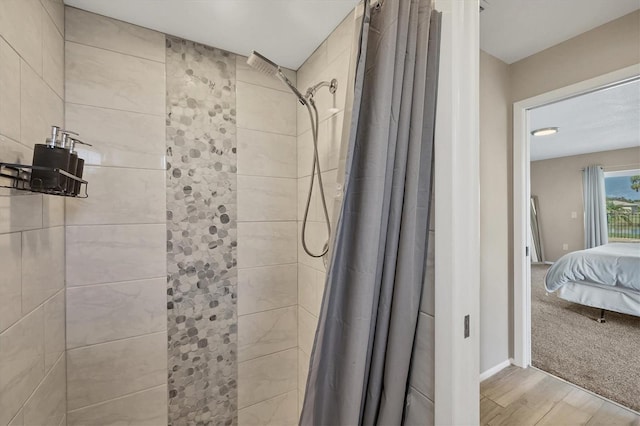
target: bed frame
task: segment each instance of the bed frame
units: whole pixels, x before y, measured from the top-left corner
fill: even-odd
[[[632,290],[624,289],[583,282],[569,282],[561,287],[557,292],[558,297],[570,302],[601,309],[600,316],[596,321],[600,323],[606,322],[605,315],[606,310],[640,317],[640,293]]]

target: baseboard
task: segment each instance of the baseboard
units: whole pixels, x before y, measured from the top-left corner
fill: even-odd
[[[510,359],[508,359],[488,369],[480,374],[480,382],[481,382],[487,379],[503,370],[505,368],[511,365],[512,363]]]

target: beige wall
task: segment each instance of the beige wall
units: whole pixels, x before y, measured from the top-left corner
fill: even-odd
[[[316,50],[299,69],[297,87],[304,94],[308,87],[320,81],[335,78],[339,81],[337,93],[332,97],[325,87],[319,91],[316,98],[320,118],[319,131],[319,155],[329,215],[332,219],[334,194],[340,150],[340,145],[350,59],[350,50],[354,27],[353,14],[349,14],[325,41]],[[297,112],[297,175],[298,179],[297,204],[298,234],[297,238],[298,272],[298,317],[299,401],[300,407],[303,401],[310,356],[323,294],[326,275],[323,260],[312,258],[305,253],[301,244],[301,227],[310,180],[313,146],[307,109],[298,103]],[[312,251],[320,251],[327,237],[316,178],[307,228],[307,240]],[[336,107],[339,111],[334,114],[328,110]]]
[[[531,162],[531,194],[539,197],[539,219],[546,261],[555,261],[568,252],[584,249],[584,233],[582,181],[582,169],[590,165],[602,165],[605,171],[620,170],[620,165],[624,168],[632,169],[640,167],[640,149],[636,148],[623,149],[566,157]],[[563,250],[563,244],[568,244],[568,250]],[[573,211],[576,217],[572,218]]]
[[[507,64],[481,50],[480,55],[480,134],[481,236],[481,257],[480,370],[482,372],[508,359],[508,304],[508,266],[505,260],[509,258],[508,245],[508,229],[506,225],[509,220],[508,201],[508,156],[506,142],[509,138],[509,110],[510,104],[509,81],[509,69]]]
[[[598,27],[550,48],[521,60],[510,65],[512,98],[516,101],[528,98],[633,65],[640,63],[640,10],[632,13]]]
[[[79,155],[86,159],[84,176],[89,182],[89,199],[69,199],[66,204],[67,300],[67,350],[68,424],[104,424],[118,421],[135,423],[164,424],[167,420],[167,350],[165,153],[165,38],[163,34],[72,8],[66,8],[66,127],[80,133],[82,139],[94,145],[91,149],[79,149]]]
[[[236,56],[237,161],[238,293],[237,311],[238,317],[238,423],[242,425],[273,424],[290,425],[297,424],[297,385],[298,381],[297,354],[298,339],[297,304],[296,198],[297,194],[296,135],[296,99],[284,84],[249,67],[244,56]],[[284,70],[295,85],[296,72]]]
[[[64,286],[65,270],[64,231],[64,198],[0,189],[0,424],[58,425],[65,424],[66,401],[64,312],[65,308]],[[64,7],[61,0],[1,0],[0,5],[0,161],[31,164],[34,144],[42,144],[50,133],[50,125],[63,125],[64,69]],[[0,179],[0,185],[11,185],[8,180]]]
[[[640,10],[632,13],[598,27],[536,54],[510,65],[511,99],[514,102],[624,68],[631,65],[640,63]],[[513,292],[513,217],[511,213],[509,225],[509,257],[507,261],[509,265],[510,291]],[[513,176],[512,147],[512,134],[507,141],[509,153],[508,158],[509,176]],[[513,179],[509,178],[509,211],[513,213]],[[509,297],[511,317],[510,330],[513,326],[513,296]],[[513,355],[513,341],[510,337],[510,354]]]

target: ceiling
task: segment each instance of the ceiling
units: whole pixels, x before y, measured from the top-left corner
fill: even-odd
[[[283,66],[296,70],[327,37],[357,4],[359,0],[107,0],[65,0],[65,4],[173,35],[239,54],[246,55],[256,50]]]
[[[485,9],[480,15],[480,45],[483,50],[509,64],[546,49],[596,27],[632,12],[640,8],[640,0],[481,0],[481,4]]]
[[[548,127],[559,127],[558,133],[548,136],[530,136],[530,152],[532,161],[632,147],[638,147],[638,157],[640,157],[640,79],[568,99],[531,110],[528,117],[529,125],[529,134],[532,130]]]

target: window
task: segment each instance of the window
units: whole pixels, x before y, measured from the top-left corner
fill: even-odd
[[[640,169],[611,172],[605,172],[605,188],[607,203],[607,214],[608,234],[610,241],[628,241],[635,240],[640,241]]]

